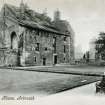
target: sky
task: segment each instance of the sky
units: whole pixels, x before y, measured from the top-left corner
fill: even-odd
[[[61,19],[67,20],[71,25],[75,33],[75,46],[79,46],[78,45],[82,47],[82,51],[84,52],[88,50],[89,50],[89,43],[91,40],[92,39],[97,37],[99,32],[104,31],[105,31],[105,0],[23,0],[30,8],[38,12],[42,12],[41,13],[47,8],[47,12],[49,16],[53,18],[54,11],[58,9],[61,11]],[[7,3],[12,4],[18,6],[20,5],[21,0],[4,0]],[[0,1],[0,8],[1,8],[3,4],[3,0],[1,0]]]

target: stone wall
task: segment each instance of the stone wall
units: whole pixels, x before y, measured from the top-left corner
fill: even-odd
[[[5,64],[5,50],[1,49],[0,50],[0,66],[4,66]]]
[[[68,43],[69,49],[69,59],[71,63],[73,62],[75,58],[74,57],[74,51],[75,53],[74,48],[74,42],[75,44],[74,39],[75,35],[74,37],[75,34],[70,24],[68,24],[70,23],[64,20],[56,20],[58,21],[54,21],[53,24],[54,26],[62,32],[69,35]]]
[[[57,39],[57,51],[58,59],[58,63],[69,63],[69,53],[70,55],[69,50],[69,44],[66,39],[66,41],[64,41],[64,37],[66,36],[58,36]],[[65,47],[65,53],[64,50],[64,45]],[[66,37],[67,40],[69,37]]]
[[[12,21],[8,19],[6,19],[6,27],[7,25],[5,32],[5,46],[7,49],[8,50],[6,54],[6,60],[5,64],[8,65],[17,65],[19,59],[18,58],[19,55],[20,57],[20,64],[24,66],[38,65],[43,65],[44,59],[46,59],[46,64],[44,65],[53,65],[54,63],[54,57],[56,54],[57,58],[57,62],[58,64],[63,63],[69,63],[70,61],[70,56],[71,58],[70,51],[71,51],[70,48],[71,48],[70,45],[70,36],[58,35],[54,33],[49,32],[36,29],[28,28],[20,26],[14,21]],[[15,32],[17,37],[17,42],[19,45],[20,41],[20,36],[23,35],[23,46],[20,47],[22,48],[17,49],[15,50],[17,50],[15,53],[13,48],[12,50],[11,47],[11,36],[12,32]],[[53,42],[53,37],[56,37],[56,53],[54,53]],[[36,51],[37,44],[39,44],[39,51]],[[18,51],[20,51],[20,49],[21,49],[21,53],[22,54],[18,55]],[[66,37],[66,41],[64,41],[64,37]],[[65,53],[64,50],[64,45],[65,47]]]
[[[55,34],[55,32],[47,32],[47,30],[36,29],[30,28],[28,28],[32,26],[28,26],[24,24],[24,26],[20,25],[20,22],[17,20],[19,19],[17,11],[16,11],[17,9],[11,7],[11,8],[5,5],[5,25],[4,22],[4,11],[3,7],[0,13],[0,48],[6,48],[6,51],[4,51],[4,56],[2,49],[0,54],[1,58],[0,64],[6,63],[4,64],[9,65],[17,65],[19,64],[24,66],[29,65],[50,65],[54,64],[54,56],[57,56],[57,62],[55,63],[69,63],[74,57],[74,35],[70,25],[67,21],[63,20],[60,19],[60,16],[59,11],[57,15],[58,17],[54,23],[54,24],[51,21],[49,17],[44,16],[44,17],[41,15],[38,17],[40,22],[45,23],[47,22],[50,26],[51,27],[44,26],[48,28],[52,28],[50,27],[55,28],[62,33],[68,34],[68,36],[63,35]],[[56,52],[54,52],[53,39],[53,37],[56,37]],[[14,37],[15,36],[13,40],[12,41],[12,37],[14,33]],[[31,21],[35,22],[37,22],[32,19]],[[1,59],[6,59],[5,62]],[[24,18],[27,20],[29,21],[28,18]],[[64,40],[64,37],[66,37],[66,40]],[[4,28],[5,30],[5,35],[4,32]],[[65,47],[65,52],[64,49],[64,45]],[[43,18],[45,17],[46,19]],[[52,27],[53,24],[54,26]],[[21,19],[23,19],[22,17]],[[27,25],[27,21],[26,22]],[[38,28],[37,26],[36,28]],[[39,25],[39,22],[38,23]]]
[[[31,62],[31,65],[43,65],[43,58],[46,58],[46,65],[51,65],[52,63],[52,39],[51,34],[50,34],[46,32],[44,32],[37,30],[26,29],[25,45],[25,53],[26,53],[28,54],[25,59],[26,66],[27,64],[28,66]],[[39,43],[39,51],[36,50],[37,46],[37,43]]]
[[[13,50],[9,51],[9,50],[5,52],[6,57],[5,55],[6,58],[5,61],[6,66],[17,66],[18,64],[18,56],[16,51],[11,51]]]
[[[24,45],[25,44],[24,48],[25,46],[25,53],[24,51],[25,58],[24,56],[25,61],[24,59],[26,65],[43,65],[43,58],[46,58],[46,65],[52,65],[54,62],[54,53],[53,49],[54,51],[53,46],[53,37],[56,37],[56,47],[57,63],[69,63],[69,45],[68,40],[64,42],[64,36],[60,35],[57,35],[53,33],[49,33],[44,31],[37,30],[27,29],[26,27],[25,41]],[[39,43],[39,51],[36,51],[37,43]],[[66,48],[66,52],[64,54],[64,44]],[[68,36],[67,39],[69,38]]]

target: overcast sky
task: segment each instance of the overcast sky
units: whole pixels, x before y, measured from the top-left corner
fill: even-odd
[[[101,31],[105,31],[105,0],[24,0],[22,1],[27,2],[28,6],[32,9],[39,12],[43,12],[44,9],[47,8],[48,15],[51,17],[53,17],[53,12],[58,8],[61,12],[61,18],[69,21],[75,33],[75,45],[81,45],[81,46],[84,52],[85,51],[89,49],[89,43],[90,39],[93,39],[93,37],[97,37],[97,34]],[[6,3],[12,4],[18,6],[20,5],[21,0],[5,0]],[[2,7],[3,3],[2,4],[3,0],[0,0],[0,7]]]

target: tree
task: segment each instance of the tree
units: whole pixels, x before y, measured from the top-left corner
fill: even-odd
[[[86,54],[86,61],[88,64],[90,56],[89,54],[89,51],[87,51]]]
[[[83,56],[83,59],[86,59],[85,53]]]
[[[95,42],[96,46],[97,47],[95,47],[98,55],[101,55],[102,59],[104,59],[105,61],[105,32],[100,32],[99,35],[98,40],[97,38]]]

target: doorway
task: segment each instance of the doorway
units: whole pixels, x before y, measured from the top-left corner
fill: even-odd
[[[47,65],[46,64],[46,58],[43,58],[43,66]]]
[[[57,64],[57,55],[55,55],[54,58],[54,65]]]
[[[18,38],[16,32],[12,32],[10,36],[11,40],[10,38],[11,44],[10,48],[11,46],[11,50],[13,50],[12,54],[11,52],[12,56],[17,56],[13,59],[15,59],[12,63],[11,65],[14,65],[15,64],[15,66],[20,66],[21,65],[20,62],[21,64],[20,57],[20,52],[18,48],[19,48],[18,43]],[[16,49],[16,53],[14,52]],[[16,62],[16,64],[14,63]]]

